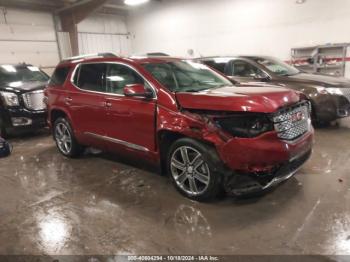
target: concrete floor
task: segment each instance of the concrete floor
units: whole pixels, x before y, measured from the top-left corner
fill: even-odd
[[[303,254],[350,255],[350,128],[329,128],[316,130],[316,142],[312,158],[296,176],[270,193],[259,198],[241,200],[226,198],[215,203],[205,204],[192,202],[178,194],[167,178],[156,175],[154,171],[146,167],[134,166],[119,161],[117,157],[89,154],[78,160],[66,159],[59,154],[50,136],[46,134],[13,140],[14,151],[11,157],[0,159],[0,254],[48,254],[52,255],[83,254],[260,254]]]

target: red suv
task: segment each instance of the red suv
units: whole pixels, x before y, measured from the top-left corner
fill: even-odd
[[[194,200],[203,201],[211,199],[224,190],[239,195],[265,190],[291,177],[307,161],[311,154],[313,141],[313,130],[310,119],[310,105],[303,95],[294,91],[278,88],[272,86],[263,88],[252,86],[236,87],[224,76],[202,64],[172,57],[155,57],[121,58],[105,54],[94,57],[77,57],[63,61],[57,67],[51,82],[45,92],[49,112],[48,123],[52,128],[55,141],[60,152],[66,157],[78,157],[83,151],[84,147],[89,146],[142,158],[161,165],[163,172],[169,174],[176,188],[184,195]]]

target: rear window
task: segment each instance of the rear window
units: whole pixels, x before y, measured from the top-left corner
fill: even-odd
[[[84,64],[79,67],[74,78],[74,84],[78,87],[85,90],[99,92],[105,92],[104,77],[106,70],[106,64],[102,63],[97,63],[95,64]]]
[[[69,73],[70,69],[70,67],[58,67],[60,68],[56,68],[56,69],[50,80],[49,85],[63,85]]]

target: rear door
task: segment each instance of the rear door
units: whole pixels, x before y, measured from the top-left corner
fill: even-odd
[[[106,83],[107,89],[107,122],[105,126],[107,135],[110,139],[110,144],[112,147],[118,144],[122,145],[134,150],[142,152],[155,151],[155,125],[156,103],[156,98],[152,99],[146,99],[134,97],[124,97],[123,90],[126,85],[133,84],[142,84],[154,91],[150,85],[137,71],[137,70],[128,65],[120,63],[111,63],[107,65]]]
[[[102,63],[91,63],[87,64],[83,64],[79,65],[75,72],[73,83],[75,87],[73,89],[74,91],[69,94],[66,99],[66,103],[70,106],[70,110],[73,124],[74,124],[74,129],[77,131],[84,143],[101,148],[105,146],[105,144],[101,138],[106,135],[106,131],[104,127],[106,115],[105,112],[105,80],[106,64]]]

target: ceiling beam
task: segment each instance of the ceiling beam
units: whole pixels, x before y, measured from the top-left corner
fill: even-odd
[[[104,5],[107,1],[108,0],[81,0],[81,1],[59,9],[55,11],[59,16],[72,15],[74,16],[76,24],[80,23],[83,20],[89,15],[94,12],[96,11]]]
[[[70,40],[71,42],[72,52],[74,56],[79,54],[78,38],[78,34],[77,25],[92,13],[102,7],[108,0],[81,0],[81,1],[58,10],[57,11],[58,16],[60,17],[62,29],[64,31],[69,32]]]
[[[31,10],[48,11],[52,12],[58,8],[62,7],[63,3],[64,2],[58,1],[38,0],[0,0],[0,6],[11,8],[17,8]]]
[[[57,13],[59,13],[70,10],[89,3],[93,1],[94,0],[82,0],[78,1],[72,4],[65,4],[67,5],[56,10]]]

